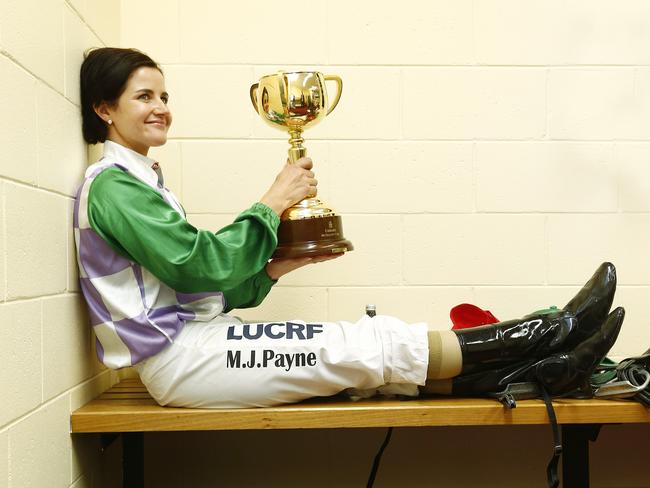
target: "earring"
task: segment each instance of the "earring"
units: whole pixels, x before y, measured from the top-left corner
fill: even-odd
[[[108,125],[112,125],[112,120],[111,119],[107,119],[109,120],[107,121]]]

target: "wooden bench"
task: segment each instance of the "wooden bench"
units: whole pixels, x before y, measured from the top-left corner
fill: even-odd
[[[261,429],[300,429],[333,428],[515,425],[549,424],[546,408],[542,400],[518,401],[516,409],[507,409],[496,400],[488,399],[443,397],[409,400],[374,398],[355,402],[339,398],[318,398],[295,404],[268,408],[211,410],[162,407],[157,405],[138,379],[127,379],[116,385],[91,402],[72,413],[71,420],[72,433],[102,433],[106,440],[122,435],[124,488],[143,487],[144,432]],[[563,448],[563,486],[581,487],[589,485],[588,442],[595,439],[602,424],[639,423],[650,423],[650,410],[637,402],[624,400],[586,400],[561,399],[553,401],[558,421],[562,426]]]

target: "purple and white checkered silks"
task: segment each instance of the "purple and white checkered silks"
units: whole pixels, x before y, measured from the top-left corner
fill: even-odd
[[[156,354],[172,342],[187,320],[210,321],[224,310],[224,298],[222,293],[216,292],[188,294],[177,292],[163,283],[139,264],[122,256],[115,251],[91,227],[88,216],[88,194],[93,180],[105,169],[113,167],[128,171],[128,167],[104,159],[88,168],[85,179],[77,194],[73,221],[79,271],[80,287],[88,305],[90,321],[96,335],[98,359],[109,368],[128,367]],[[177,208],[177,201],[169,201],[174,198],[166,189],[161,195],[172,207]]]

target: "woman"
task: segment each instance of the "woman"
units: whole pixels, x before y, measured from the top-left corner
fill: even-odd
[[[165,186],[159,164],[147,157],[149,148],[165,144],[172,119],[162,70],[151,58],[134,49],[102,48],[89,51],[81,68],[81,102],[84,139],[90,144],[104,142],[104,157],[88,168],[75,202],[74,221],[81,289],[87,301],[100,360],[110,368],[135,366],[151,395],[162,405],[218,408],[274,405],[316,396],[331,395],[348,388],[375,389],[387,384],[428,385],[432,392],[480,393],[492,390],[513,379],[512,367],[521,375],[533,372],[543,377],[545,362],[568,350],[571,355],[558,361],[569,368],[579,355],[582,369],[592,367],[611,346],[622,323],[622,310],[608,315],[615,288],[614,266],[603,264],[585,288],[561,311],[464,331],[428,331],[425,324],[408,325],[393,317],[365,317],[355,324],[288,322],[244,324],[225,313],[232,309],[258,306],[278,279],[297,268],[338,256],[269,260],[277,244],[276,233],[282,211],[310,194],[315,194],[317,185],[309,158],[285,165],[262,198],[216,234],[197,229],[187,223],[182,205]],[[563,391],[579,386],[586,378],[579,376],[561,384]]]

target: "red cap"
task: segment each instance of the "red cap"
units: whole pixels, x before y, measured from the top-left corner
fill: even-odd
[[[467,328],[484,325],[497,323],[499,321],[490,311],[484,310],[474,305],[465,303],[453,307],[450,312],[450,317],[453,324],[452,330]]]

